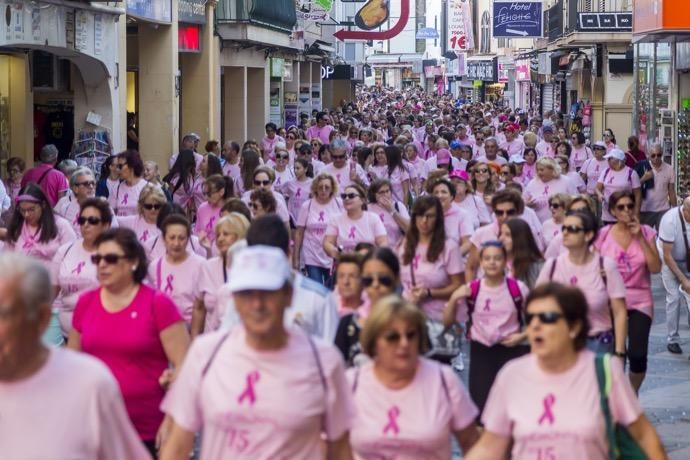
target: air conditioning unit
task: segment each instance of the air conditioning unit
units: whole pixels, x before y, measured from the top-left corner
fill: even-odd
[[[66,90],[68,87],[70,72],[70,61],[61,59],[50,53],[36,50],[31,52],[30,67],[31,65],[31,84],[34,91],[57,91]]]

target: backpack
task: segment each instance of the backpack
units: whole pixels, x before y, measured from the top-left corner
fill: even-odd
[[[513,300],[517,313],[519,324],[521,328],[524,326],[523,309],[523,302],[524,300],[517,280],[511,277],[506,277],[506,283],[510,294]],[[480,288],[481,280],[476,279],[469,283],[470,291],[470,295],[465,299],[468,307],[468,318],[466,330],[466,334],[469,340],[472,323],[472,315],[474,311]]]

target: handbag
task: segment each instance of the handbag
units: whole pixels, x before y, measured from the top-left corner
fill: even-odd
[[[609,398],[611,386],[611,373],[610,354],[597,354],[595,358],[595,366],[600,398],[601,409],[604,416],[609,450],[608,460],[617,460],[621,459],[630,460],[647,460],[648,458],[624,425],[617,423],[614,426],[609,404]]]
[[[679,216],[683,235],[683,239],[685,247],[686,253],[686,268],[690,273],[690,245],[688,240],[685,221],[684,217],[682,213],[682,206],[679,206],[678,209]]]

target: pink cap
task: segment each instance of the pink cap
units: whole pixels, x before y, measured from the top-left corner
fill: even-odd
[[[451,159],[451,154],[449,150],[447,149],[441,149],[436,152],[437,163],[439,165],[446,165],[450,163]]]
[[[449,176],[450,179],[458,179],[462,180],[466,182],[469,182],[469,176],[467,172],[462,170],[458,170],[456,169],[451,172]]]

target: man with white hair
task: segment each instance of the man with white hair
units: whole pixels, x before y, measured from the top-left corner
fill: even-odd
[[[29,182],[34,182],[40,187],[46,196],[52,207],[54,207],[60,198],[67,192],[69,188],[67,179],[59,170],[55,169],[59,153],[55,145],[51,144],[47,144],[41,150],[39,156],[40,163],[26,172],[23,176],[21,182],[21,188],[25,187]]]
[[[75,170],[71,175],[69,180],[69,184],[71,192],[62,197],[55,206],[54,211],[59,215],[65,218],[73,227],[78,236],[80,234],[80,227],[77,222],[80,211],[80,204],[88,198],[95,197],[95,193],[96,181],[93,172],[88,168],[82,167]]]
[[[324,167],[321,172],[329,174],[335,178],[338,183],[339,190],[343,190],[354,182],[358,182],[368,188],[369,182],[366,172],[364,170],[354,158],[348,158],[349,144],[341,139],[335,139],[329,146],[332,162]]]
[[[50,320],[52,292],[48,271],[38,262],[15,252],[0,253],[0,415],[0,443],[3,459],[61,459],[84,458],[104,460],[142,460],[150,458],[129,420],[117,382],[104,364],[95,358],[63,348],[46,347],[40,339]]]
[[[641,205],[640,223],[652,226],[658,229],[661,218],[668,209],[677,205],[677,200],[675,188],[675,172],[669,164],[663,161],[663,152],[660,144],[653,144],[648,153],[653,175],[653,186],[647,189]]]

